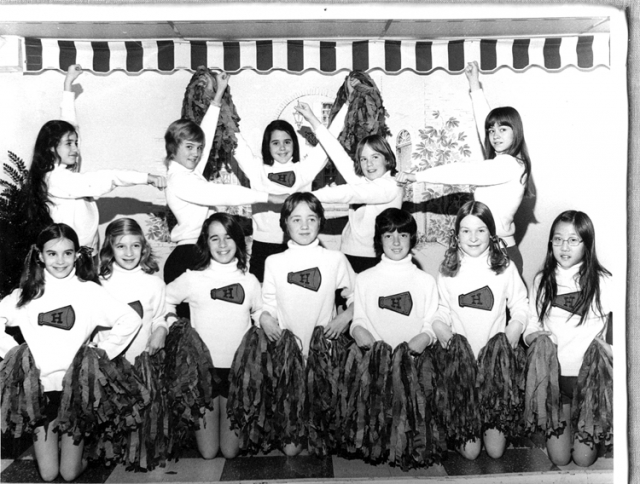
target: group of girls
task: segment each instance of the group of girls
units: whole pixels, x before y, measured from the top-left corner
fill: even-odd
[[[56,421],[63,375],[80,347],[91,339],[112,358],[121,353],[131,362],[145,350],[152,354],[162,349],[175,316],[187,316],[209,350],[220,380],[211,409],[207,409],[195,434],[201,456],[212,459],[220,449],[226,458],[235,457],[241,449],[227,412],[229,369],[243,337],[256,324],[271,342],[279,341],[286,329],[298,338],[303,355],[307,354],[314,327],[323,326],[326,338],[334,339],[347,331],[362,349],[382,340],[395,347],[406,342],[412,352],[420,353],[437,341],[445,347],[454,334],[466,337],[475,357],[494,335],[504,333],[513,348],[522,340],[527,345],[546,334],[557,344],[566,414],[586,348],[603,334],[610,311],[610,273],[599,264],[595,250],[595,231],[589,216],[579,211],[562,212],[552,223],[543,271],[536,276],[529,298],[522,279],[522,259],[515,244],[514,215],[523,197],[531,190],[531,167],[519,114],[512,108],[497,108],[486,114],[475,62],[466,67],[479,133],[484,137],[487,160],[472,164],[448,165],[414,173],[396,173],[394,152],[382,135],[359,140],[354,163],[335,137],[345,113],[339,114],[327,130],[304,102],[296,108],[312,127],[320,143],[301,164],[297,134],[286,121],[274,121],[265,128],[261,160],[253,155],[240,135],[236,156],[254,188],[208,183],[202,175],[212,145],[222,96],[229,83],[226,73],[216,75],[217,89],[201,125],[182,119],[171,124],[165,135],[167,178],[129,171],[79,172],[80,156],[71,85],[82,70],[72,65],[65,79],[63,114],[69,121],[46,122],[38,136],[27,186],[34,209],[47,211],[54,223],[42,231],[28,255],[19,287],[0,303],[0,320],[7,326],[19,326],[38,366],[47,401],[45,420],[34,429],[36,461],[43,479],[75,479],[86,466],[81,447],[65,434],[57,435]],[[403,184],[416,181],[476,185],[474,200],[459,209],[437,281],[411,262],[418,232],[412,216],[401,209]],[[159,267],[139,225],[131,219],[118,219],[108,226],[100,255],[98,277],[92,252],[98,248],[96,198],[116,187],[144,183],[166,190],[168,204],[178,221],[170,236],[177,245],[165,264],[164,283],[155,275]],[[562,466],[572,458],[580,465],[591,465],[598,450],[573,438],[568,423],[562,435],[549,437],[547,445],[551,461]],[[350,203],[348,223],[342,235],[341,251],[326,250],[317,238],[325,222],[323,203]],[[500,458],[507,444],[503,432],[485,428],[482,436],[457,448],[467,459],[477,458],[484,443],[489,456]],[[253,204],[254,249],[249,255],[242,229],[234,217],[221,212],[207,217],[210,206]],[[309,192],[311,182],[329,156],[348,184]],[[0,336],[1,357],[17,343],[4,332]],[[299,453],[303,446],[297,441],[283,447],[288,456]],[[357,95],[358,81],[347,81],[349,96]],[[213,78],[205,75],[203,88],[213,91]],[[339,292],[347,302],[338,311],[335,298]]]

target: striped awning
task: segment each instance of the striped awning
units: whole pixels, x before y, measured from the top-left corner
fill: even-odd
[[[419,73],[428,73],[436,69],[443,69],[450,72],[461,72],[469,61],[478,60],[482,71],[492,71],[502,67],[521,71],[535,65],[548,70],[559,70],[571,65],[584,70],[600,65],[609,66],[609,34],[540,38],[486,39],[433,41],[385,40],[324,41],[308,40],[267,40],[230,42],[216,41],[184,41],[162,40],[124,41],[85,41],[25,38],[24,47],[25,73],[35,73],[51,69],[66,70],[70,64],[80,63],[85,69],[106,73],[116,70],[137,73],[147,70],[166,72],[177,70],[194,70],[201,65],[232,72],[248,69],[264,72],[279,70],[297,73],[309,70],[331,73],[343,70],[362,70],[381,69],[388,73],[410,70]]]

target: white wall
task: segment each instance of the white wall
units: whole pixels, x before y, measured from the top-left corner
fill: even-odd
[[[598,251],[603,263],[617,276],[624,278],[626,247],[624,240],[626,225],[626,159],[620,147],[626,144],[625,120],[616,119],[617,92],[609,69],[603,67],[587,72],[571,68],[553,74],[536,67],[520,73],[505,68],[481,77],[490,105],[513,105],[523,116],[537,190],[534,213],[537,223],[526,225],[522,219],[516,221],[524,235],[520,246],[525,262],[525,280],[531,281],[544,256],[550,223],[557,214],[566,209],[579,209],[589,214],[594,221],[598,236]],[[168,124],[179,117],[184,90],[191,76],[190,72],[178,71],[171,74],[145,72],[139,75],[127,75],[123,71],[100,76],[86,71],[77,81],[82,90],[76,101],[82,141],[83,169],[124,168],[163,173],[163,135]],[[381,91],[390,116],[388,123],[394,136],[402,129],[409,129],[416,144],[419,132],[435,108],[460,120],[476,157],[480,156],[464,74],[454,75],[439,70],[429,75],[421,76],[409,71],[392,76],[376,70],[371,73]],[[0,90],[3,94],[0,147],[0,161],[6,161],[7,150],[11,150],[29,162],[35,137],[42,123],[57,117],[63,73],[48,71],[38,75],[0,73]],[[336,93],[347,72],[329,76],[310,71],[299,75],[276,71],[266,75],[244,70],[231,78],[231,91],[241,119],[241,129],[258,153],[263,128],[292,99],[310,92]],[[119,188],[99,202],[102,228],[116,216],[157,211],[164,203],[163,195],[150,187]]]

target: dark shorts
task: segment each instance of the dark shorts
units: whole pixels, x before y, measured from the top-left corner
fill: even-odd
[[[229,396],[230,382],[229,378],[230,376],[230,368],[216,368],[217,377],[219,381],[217,383],[214,379],[213,389],[213,393],[214,397],[220,396],[226,398]]]
[[[60,406],[61,400],[62,391],[52,391],[44,393],[46,403],[44,408],[43,415],[49,423],[50,422],[57,419]]]
[[[560,376],[559,382],[561,397],[562,404],[572,404],[574,390],[576,386],[578,377]]]

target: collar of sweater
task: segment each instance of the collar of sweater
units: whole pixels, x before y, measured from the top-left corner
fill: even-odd
[[[230,262],[226,264],[222,264],[218,262],[213,259],[210,259],[210,264],[205,270],[214,272],[219,273],[227,273],[227,274],[236,272],[240,271],[237,265],[237,258],[233,258]]]
[[[294,167],[293,156],[284,163],[280,163],[274,160],[273,165],[265,165],[266,171],[269,173],[277,173],[283,171],[291,171]]]
[[[556,269],[556,279],[558,284],[567,285],[577,284],[577,279],[578,273],[583,263],[581,262],[567,269],[563,268],[558,265]]]
[[[490,267],[489,256],[489,247],[483,253],[476,257],[472,257],[468,255],[462,250],[459,251],[460,255],[461,266],[477,268],[478,267]]]
[[[403,271],[407,271],[412,270],[415,266],[412,261],[412,258],[410,254],[406,257],[398,261],[393,260],[388,258],[386,255],[382,254],[381,258],[380,267],[384,270],[389,270],[394,272]]]
[[[173,174],[180,174],[178,173],[187,174],[193,174],[197,175],[194,170],[190,170],[185,167],[179,163],[175,161],[171,160],[168,167],[167,172],[168,175]]]
[[[76,280],[76,271],[74,267],[71,272],[64,278],[61,279],[54,276],[45,269],[44,270],[45,292],[47,288],[61,287],[63,285],[68,283],[73,280]]]
[[[319,247],[319,239],[316,238],[313,242],[307,245],[300,245],[296,243],[292,240],[289,240],[287,243],[289,249],[298,250],[310,250]]]
[[[118,273],[119,274],[138,274],[142,272],[142,267],[139,265],[132,269],[131,270],[125,269],[120,266],[115,262],[112,265],[112,273],[114,274]]]

